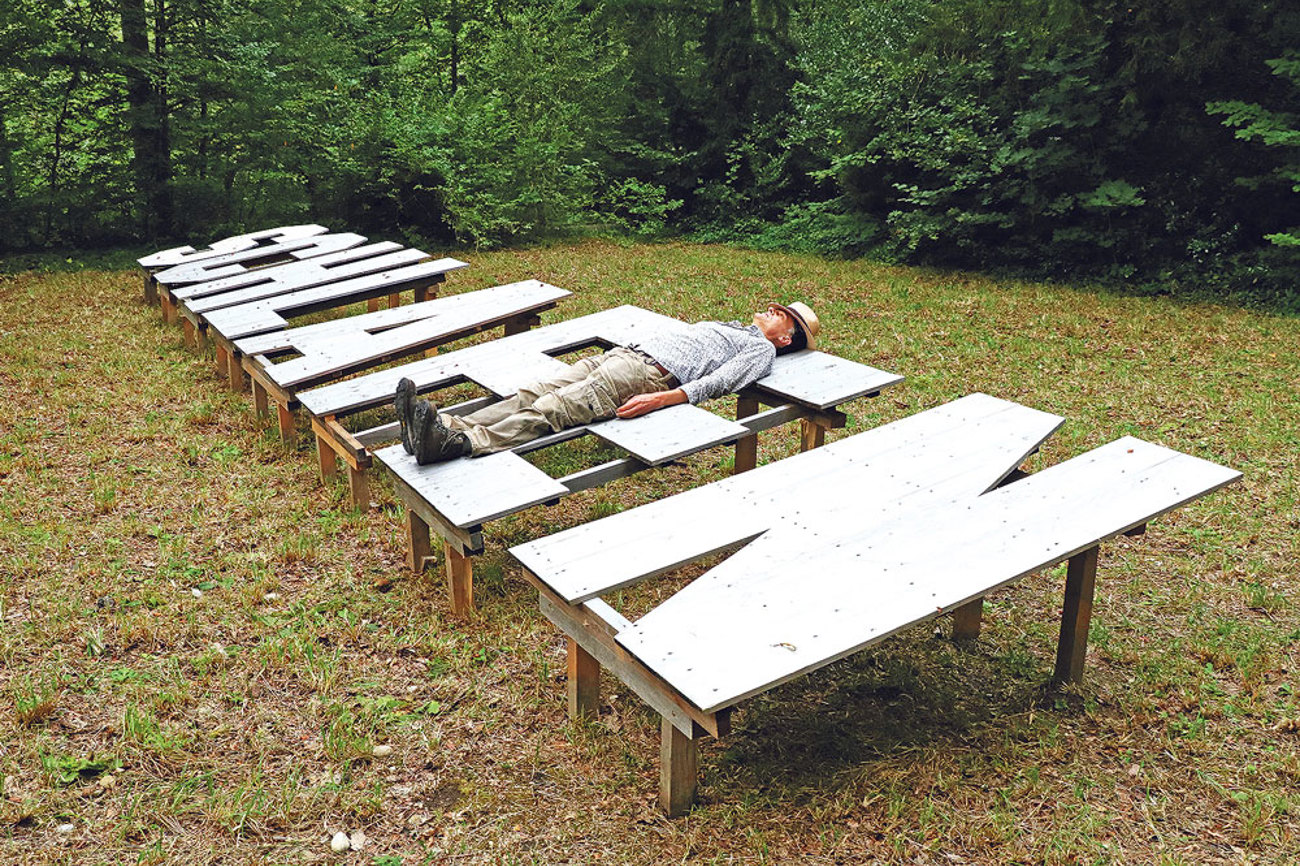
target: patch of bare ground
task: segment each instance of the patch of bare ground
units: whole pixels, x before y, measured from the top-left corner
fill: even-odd
[[[511,545],[724,476],[731,458],[720,449],[488,525],[488,552],[475,563],[479,611],[466,622],[450,616],[441,577],[405,574],[400,508],[382,478],[373,485],[374,510],[350,509],[345,487],[320,485],[307,441],[290,450],[138,296],[138,275],[87,271],[0,278],[0,861],[17,864],[530,863],[1289,864],[1300,850],[1297,570],[1297,458],[1300,454],[1300,322],[1251,312],[952,274],[679,244],[632,246],[592,243],[473,255],[448,292],[536,277],[576,292],[550,319],[632,302],[687,319],[742,317],[768,299],[807,299],[825,321],[828,350],[909,376],[903,387],[851,407],[850,434],[979,390],[1066,416],[1036,468],[1129,433],[1243,469],[1245,481],[1103,549],[1087,682],[1065,691],[1048,690],[1062,582],[1060,570],[1030,578],[990,598],[980,639],[963,646],[925,626],[742,704],[731,736],[702,748],[700,806],[676,821],[656,809],[659,720],[633,694],[607,678],[599,720],[578,725],[565,718],[564,648],[505,551]],[[699,564],[621,597],[625,610],[645,609],[703,571]],[[790,432],[763,435],[760,461],[778,459],[798,448]],[[546,458],[561,467],[602,457],[581,441]],[[360,850],[332,853],[330,836],[353,833]]]

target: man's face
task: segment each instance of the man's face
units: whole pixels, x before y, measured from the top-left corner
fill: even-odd
[[[766,310],[755,313],[753,323],[778,349],[790,344],[796,327],[794,320],[790,315],[774,304],[769,304]]]

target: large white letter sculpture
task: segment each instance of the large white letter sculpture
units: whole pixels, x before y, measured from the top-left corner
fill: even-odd
[[[713,712],[878,641],[893,632],[963,604],[1238,479],[1241,473],[1128,436],[1005,486],[997,486],[1062,422],[1060,418],[985,395],[974,395],[759,469],[511,549],[524,566],[569,603],[577,604],[716,552],[740,546],[731,556],[616,635],[617,642],[703,711]]]

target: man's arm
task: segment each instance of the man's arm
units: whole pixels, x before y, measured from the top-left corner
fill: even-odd
[[[688,402],[687,394],[680,388],[671,390],[646,393],[633,396],[616,410],[617,416],[621,418],[634,418],[665,407]]]

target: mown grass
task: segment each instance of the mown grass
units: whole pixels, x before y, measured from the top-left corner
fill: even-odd
[[[125,270],[9,274],[0,284],[0,862],[12,863],[725,863],[1293,863],[1300,848],[1297,569],[1297,457],[1300,453],[1300,321],[1255,312],[944,273],[689,245],[630,246],[596,243],[474,255],[449,292],[536,276],[577,293],[551,319],[629,302],[685,318],[741,317],[767,298],[805,298],[825,320],[828,350],[909,376],[904,386],[850,407],[850,434],[978,390],[1064,415],[1068,422],[1035,462],[1049,465],[1127,432],[1243,470],[1244,482],[1156,522],[1147,534],[1104,547],[1086,684],[1060,693],[1043,688],[1050,675],[1062,581],[1059,568],[995,595],[978,642],[962,648],[921,628],[744,704],[731,737],[703,747],[701,805],[672,822],[656,811],[658,718],[612,681],[599,722],[576,726],[565,718],[563,645],[504,552],[509,545],[722,476],[731,456],[720,450],[488,526],[489,552],[475,563],[480,612],[469,624],[450,618],[441,581],[404,576],[400,508],[382,480],[372,488],[377,510],[351,510],[344,486],[321,487],[307,443],[290,452],[156,314],[138,301],[138,276]],[[760,460],[773,460],[797,448],[789,431],[762,436]],[[362,850],[335,856],[326,841],[337,830],[365,832]],[[595,459],[580,442],[552,462]]]

